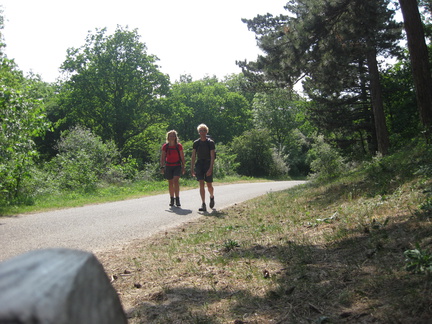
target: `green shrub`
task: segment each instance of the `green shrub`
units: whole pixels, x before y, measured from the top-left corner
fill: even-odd
[[[110,169],[119,158],[119,154],[113,142],[102,143],[101,138],[91,133],[91,131],[78,126],[62,134],[57,146],[59,153],[51,162],[48,170],[56,175],[52,178],[57,182],[58,189],[63,190],[77,190],[90,191],[95,189],[99,181],[103,179],[106,181]]]
[[[336,149],[332,147],[329,143],[325,142],[324,138],[321,134],[315,140],[308,154],[308,159],[310,162],[311,171],[314,173],[310,177],[320,180],[328,180],[336,178],[347,169],[344,159]]]
[[[280,176],[288,172],[288,168],[286,165],[282,166],[284,163],[277,154],[274,154],[274,145],[267,130],[253,129],[255,130],[248,131],[234,139],[231,146],[231,153],[236,155],[235,162],[239,163],[238,172],[239,174],[247,176],[254,176],[258,177],[263,176]]]
[[[15,73],[14,68],[14,62],[0,55],[0,167],[0,205],[4,205],[20,203],[25,197],[25,192],[23,185],[32,175],[28,172],[34,164],[34,160],[38,155],[34,141],[34,137],[40,135],[49,128],[49,123],[46,118],[44,108],[40,101],[29,97],[25,92],[21,90],[23,80],[19,77],[19,73]]]
[[[417,161],[419,168],[416,174],[422,175],[428,178],[432,177],[432,144],[429,144],[421,142],[416,145],[420,148],[421,155],[420,153],[418,157]]]
[[[273,177],[277,177],[285,175],[287,175],[290,169],[287,163],[285,161],[289,158],[286,156],[284,156],[275,149],[273,149],[272,152],[272,160],[273,162],[271,166],[269,171],[269,175]]]
[[[120,184],[125,181],[129,181],[134,180],[137,176],[139,169],[137,159],[133,158],[130,156],[127,158],[122,158],[120,164],[111,164],[108,168],[106,173],[102,175],[102,180],[108,183],[113,184]]]
[[[405,251],[404,254],[406,258],[405,263],[406,261],[406,270],[413,273],[420,274],[424,274],[428,275],[432,274],[432,254],[428,253],[420,248],[419,244],[417,244],[416,249],[410,250]]]
[[[236,160],[237,155],[231,152],[227,146],[222,144],[216,144],[217,157],[215,161],[213,172],[215,178],[223,178],[227,176],[232,176],[236,175],[236,171],[239,166],[239,164]]]
[[[163,124],[155,124],[148,127],[142,132],[138,134],[127,139],[122,149],[121,153],[123,157],[133,157],[137,161],[139,169],[142,169],[146,163],[150,163],[154,162],[154,160],[159,158],[160,149],[165,140],[167,125]]]

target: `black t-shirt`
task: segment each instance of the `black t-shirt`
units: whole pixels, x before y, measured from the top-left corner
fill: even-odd
[[[193,142],[193,149],[195,149],[197,153],[196,154],[198,160],[209,160],[211,159],[210,152],[211,150],[215,150],[215,145],[214,141],[210,139],[206,139],[205,141],[201,141],[201,139],[199,139]]]

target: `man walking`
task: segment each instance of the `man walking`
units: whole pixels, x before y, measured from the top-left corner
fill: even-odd
[[[191,162],[191,173],[199,182],[202,204],[198,211],[207,211],[205,200],[205,184],[207,184],[207,188],[210,196],[210,201],[209,205],[212,209],[215,204],[214,198],[213,177],[213,169],[215,157],[215,145],[214,141],[207,137],[209,129],[205,124],[200,124],[197,128],[200,138],[193,142],[193,146]]]

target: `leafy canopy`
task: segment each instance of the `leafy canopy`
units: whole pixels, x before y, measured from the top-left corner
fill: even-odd
[[[118,26],[113,35],[106,35],[106,29],[97,30],[94,34],[89,34],[86,40],[86,44],[77,49],[73,48],[68,49],[67,57],[61,68],[68,78],[65,85],[65,93],[62,104],[67,119],[72,124],[80,124],[90,129],[104,140],[114,140],[120,151],[128,140],[144,131],[145,129],[163,119],[163,111],[159,99],[167,94],[169,90],[169,78],[158,70],[157,57],[147,54],[146,45],[140,41],[136,30],[131,31]]]

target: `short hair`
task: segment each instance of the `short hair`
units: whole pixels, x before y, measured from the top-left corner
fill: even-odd
[[[207,125],[202,123],[203,124],[198,125],[197,129],[198,131],[203,128],[206,129],[206,132],[209,132],[209,127],[208,129]]]
[[[178,135],[176,130],[171,130],[167,132],[166,137],[166,141],[168,144],[169,140],[169,134],[174,133],[176,137],[175,140],[176,145],[178,142]]]

